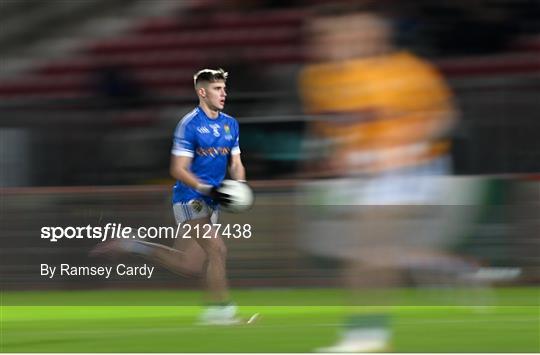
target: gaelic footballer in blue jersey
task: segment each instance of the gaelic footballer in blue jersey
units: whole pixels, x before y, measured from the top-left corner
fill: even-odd
[[[224,106],[227,95],[226,90],[227,73],[221,69],[217,70],[203,69],[194,75],[194,84],[200,105],[181,119],[174,133],[170,173],[177,181],[173,190],[173,207],[177,223],[187,223],[194,226],[216,223],[218,215],[218,202],[213,194],[226,175],[227,169],[232,179],[245,181],[245,170],[240,157],[239,138],[239,126],[234,118],[221,112]],[[205,276],[211,301],[215,302],[216,306],[208,308],[201,320],[208,323],[234,323],[236,310],[234,305],[229,304],[229,298],[226,271],[226,247],[222,238],[197,239],[196,243],[204,251],[206,262]]]
[[[172,199],[174,215],[178,224],[189,224],[192,231],[197,226],[202,229],[217,222],[220,196],[216,189],[226,176],[227,171],[232,179],[245,181],[245,170],[240,157],[239,136],[239,124],[234,118],[222,112],[227,95],[226,90],[227,73],[223,70],[202,69],[194,75],[194,85],[200,104],[180,120],[174,132],[173,144],[171,155],[170,173],[177,181],[174,186]],[[226,273],[226,247],[222,237],[214,229],[210,234],[213,238],[178,238],[172,248],[159,244],[130,239],[112,242],[95,249],[94,254],[126,252],[137,254],[160,264],[174,272],[184,275],[201,275],[205,277],[208,288],[209,299],[214,305],[209,307],[202,315],[201,322],[205,324],[235,324],[239,322],[236,316],[236,306],[229,302],[228,284]]]
[[[240,152],[239,143],[239,127],[237,121],[230,116],[221,112],[214,118],[210,118],[201,107],[197,107],[182,118],[175,130],[173,142],[172,155],[176,157],[186,157],[191,159],[190,172],[207,185],[214,187],[218,187],[225,177],[229,161],[234,162],[234,156],[239,157]],[[201,199],[209,206],[215,206],[216,202],[204,193],[204,186],[202,192],[178,179],[173,190],[173,204],[186,203],[194,199]]]

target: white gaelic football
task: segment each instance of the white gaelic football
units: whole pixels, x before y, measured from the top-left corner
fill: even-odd
[[[222,209],[228,212],[237,213],[242,212],[248,210],[252,206],[254,201],[254,197],[253,193],[251,189],[247,184],[233,180],[224,180],[218,190],[220,192],[231,196],[231,200],[230,204],[224,205],[223,204]]]

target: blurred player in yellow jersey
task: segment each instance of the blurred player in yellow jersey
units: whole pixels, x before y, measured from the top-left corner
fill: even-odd
[[[386,21],[372,14],[362,13],[350,15],[322,17],[314,20],[309,29],[312,35],[312,57],[318,62],[307,67],[302,73],[300,81],[305,110],[310,114],[333,115],[332,119],[319,121],[313,125],[313,132],[332,141],[329,159],[330,167],[349,172],[379,173],[428,163],[447,155],[449,146],[446,136],[453,123],[454,114],[450,92],[438,72],[428,63],[405,51],[396,51],[390,44],[391,30]]]
[[[441,258],[444,242],[415,220],[422,205],[442,205],[441,185],[435,177],[449,173],[449,133],[453,126],[455,118],[451,94],[443,79],[431,64],[406,51],[398,51],[393,47],[391,26],[385,19],[371,12],[347,12],[313,16],[307,26],[311,63],[301,72],[299,83],[305,112],[315,118],[310,130],[312,139],[316,139],[320,148],[312,168],[318,175],[340,178],[323,183],[328,203],[348,205],[347,217],[331,219],[325,218],[314,227],[317,231],[309,247],[313,251],[347,260],[349,285],[356,288],[367,285],[378,287],[391,285],[399,270],[415,263],[430,263]],[[352,315],[342,339],[337,345],[323,350],[333,352],[349,351],[354,352],[388,350],[392,337],[385,314],[373,314],[368,316]]]

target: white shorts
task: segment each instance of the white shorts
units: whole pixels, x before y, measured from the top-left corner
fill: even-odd
[[[303,248],[316,255],[327,256],[355,260],[368,259],[377,250],[387,252],[387,257],[408,252],[422,250],[438,251],[445,250],[454,243],[453,234],[448,233],[448,223],[456,223],[450,217],[456,210],[464,210],[460,206],[450,209],[446,206],[447,180],[444,175],[449,169],[449,162],[445,157],[424,165],[390,172],[367,178],[349,178],[312,182],[306,185],[307,211],[304,233]],[[402,262],[396,259],[389,261]]]
[[[209,206],[204,200],[200,199],[193,199],[186,203],[177,203],[173,205],[173,210],[175,218],[177,224],[180,224],[190,220],[199,219],[203,218],[210,217],[211,223],[217,223],[219,216],[219,212],[218,208]]]
[[[357,198],[354,204],[365,205],[432,205],[443,204],[444,188],[442,177],[450,173],[450,161],[448,157],[442,157],[428,163],[414,167],[401,169],[381,174],[375,177],[367,179],[359,184],[356,193]],[[350,186],[349,191],[354,191],[354,186]]]

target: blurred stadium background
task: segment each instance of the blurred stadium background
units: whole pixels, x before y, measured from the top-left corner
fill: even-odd
[[[172,182],[168,173],[172,132],[180,117],[196,104],[192,88],[192,74],[203,67],[221,67],[229,72],[227,111],[240,121],[242,156],[257,197],[257,207],[244,216],[224,216],[223,223],[248,221],[254,225],[254,238],[230,243],[229,275],[233,287],[339,287],[340,262],[307,254],[298,235],[304,226],[295,211],[302,208],[300,190],[306,180],[302,170],[307,117],[302,113],[296,78],[307,57],[303,47],[303,21],[309,9],[325,1],[114,0],[1,0],[0,50],[2,57],[0,80],[1,283],[2,292],[40,290],[197,288],[198,280],[182,280],[162,269],[151,279],[45,279],[39,275],[39,263],[68,262],[95,264],[87,256],[92,240],[63,241],[55,245],[39,239],[41,226],[83,226],[113,222],[133,226],[173,225],[169,199]],[[536,0],[422,1],[404,2],[387,0],[377,2],[392,20],[397,32],[396,42],[431,60],[443,73],[453,91],[461,118],[453,138],[452,154],[461,203],[475,207],[462,221],[456,250],[487,265],[520,270],[519,276],[503,282],[503,286],[537,286],[539,281],[540,119],[540,4]],[[539,350],[538,338],[531,337],[526,351]],[[113,346],[103,351],[152,351]],[[304,348],[267,348],[273,351],[308,351]],[[33,351],[62,348],[30,348],[9,348]],[[205,348],[187,348],[193,351],[212,351]],[[538,330],[538,322],[527,329]],[[38,297],[36,304],[48,304]]]

